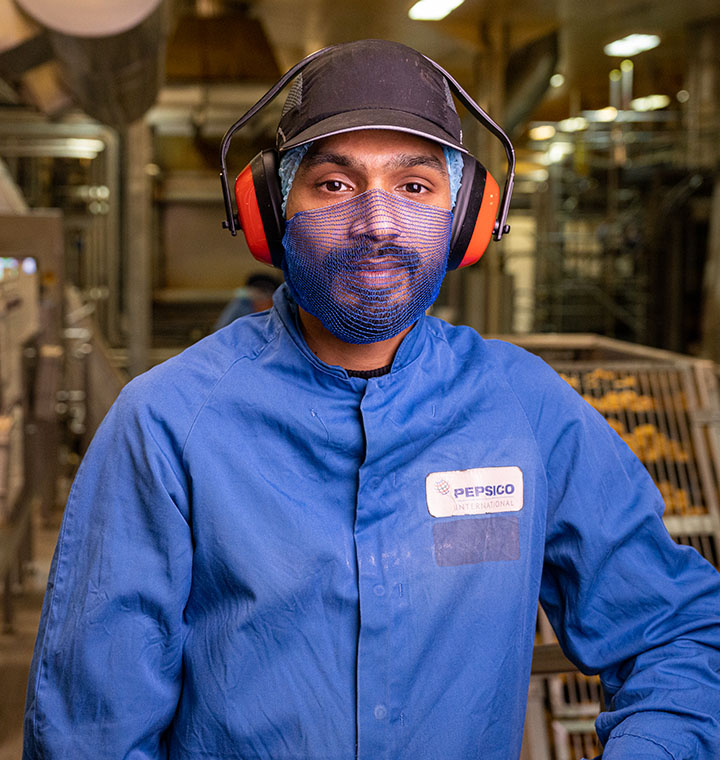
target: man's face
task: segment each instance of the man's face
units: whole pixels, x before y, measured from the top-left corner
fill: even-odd
[[[433,142],[408,134],[385,130],[361,130],[327,138],[314,144],[298,168],[287,202],[286,275],[298,291],[337,307],[337,320],[349,329],[352,322],[363,335],[385,334],[432,303],[445,271],[452,215],[449,183],[443,149]]]

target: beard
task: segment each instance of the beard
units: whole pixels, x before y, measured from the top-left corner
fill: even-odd
[[[391,245],[375,248],[357,249],[330,252],[324,261],[325,286],[323,290],[325,297],[329,297],[340,306],[338,318],[343,319],[342,314],[350,314],[353,322],[360,320],[364,321],[368,330],[383,329],[394,330],[405,323],[416,301],[433,302],[436,295],[434,291],[437,279],[424,263],[420,254],[417,250]],[[441,279],[444,274],[443,262],[438,262],[442,268]]]

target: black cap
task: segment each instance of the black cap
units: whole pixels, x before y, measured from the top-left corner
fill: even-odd
[[[370,128],[403,131],[433,140],[464,152],[460,120],[455,108],[446,78],[425,56],[402,44],[383,40],[363,40],[332,47],[309,64],[296,78],[288,94],[277,131],[277,149],[283,151],[314,140],[340,133]]]

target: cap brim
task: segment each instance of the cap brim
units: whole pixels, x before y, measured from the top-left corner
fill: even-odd
[[[385,129],[404,132],[431,140],[466,153],[467,149],[454,137],[437,125],[415,114],[387,109],[367,109],[348,112],[331,116],[314,124],[283,142],[278,148],[282,152],[306,143],[341,133],[369,129]]]

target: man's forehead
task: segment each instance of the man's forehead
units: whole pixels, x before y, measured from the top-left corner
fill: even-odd
[[[308,151],[301,165],[305,169],[319,164],[328,163],[354,168],[380,163],[387,168],[409,168],[415,166],[427,166],[446,174],[446,165],[444,153],[440,144],[418,136],[392,130],[380,130],[364,129],[330,136],[316,141]]]

